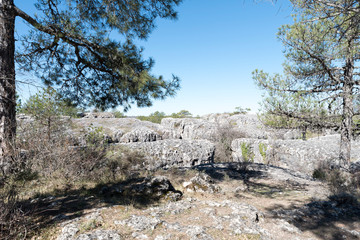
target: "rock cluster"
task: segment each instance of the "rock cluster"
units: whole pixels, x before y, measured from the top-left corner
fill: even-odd
[[[191,140],[169,139],[164,140],[152,142],[136,142],[132,143],[122,144],[121,145],[144,153],[146,159],[147,164],[147,168],[152,169],[156,169],[160,168],[167,169],[173,167],[191,167],[196,166],[200,164],[210,163],[213,161],[214,153],[215,149],[214,144],[209,141],[205,140]]]
[[[300,140],[273,140],[251,139],[248,138],[244,139],[237,139],[232,142],[233,158],[236,161],[243,161],[246,154],[251,155],[251,162],[269,164],[305,173],[311,175],[313,171],[324,163],[329,164],[339,157],[339,145],[340,137],[337,133],[335,135],[331,135],[310,139],[306,141]],[[360,142],[355,140],[352,144],[352,158],[356,159],[360,159]]]
[[[141,151],[146,157],[149,169],[179,167],[191,167],[206,163],[213,163],[215,154],[227,157],[226,161],[248,161],[274,165],[310,174],[323,163],[333,162],[339,156],[339,135],[335,134],[312,138],[306,141],[300,140],[302,134],[296,130],[273,130],[264,126],[256,115],[246,114],[214,114],[206,115],[200,118],[165,118],[158,124],[131,118],[110,118],[106,115],[93,118],[87,118],[75,119],[74,122],[83,127],[100,127],[104,129],[106,141],[120,144],[127,147]],[[360,158],[360,141],[353,141],[352,154],[352,161],[357,162]],[[220,155],[224,148],[232,153]],[[226,143],[226,137],[230,139],[231,144]],[[227,146],[217,147],[224,142]]]

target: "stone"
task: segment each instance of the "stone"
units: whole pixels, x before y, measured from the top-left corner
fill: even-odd
[[[95,230],[94,232],[79,235],[76,239],[77,240],[119,240],[121,239],[119,234],[116,231],[112,230]]]
[[[171,139],[187,139],[194,140],[203,139],[212,140],[216,137],[218,125],[207,121],[202,119],[190,118],[165,118],[161,120],[161,125],[164,129],[164,139],[168,138]]]
[[[219,186],[215,185],[213,180],[212,180],[210,176],[204,173],[198,173],[197,175],[192,178],[191,178],[189,182],[184,182],[183,185],[184,189],[189,192],[202,192],[217,193],[221,192],[221,188]]]
[[[64,226],[62,230],[60,235],[57,238],[57,240],[66,240],[73,239],[75,235],[79,232],[79,229],[77,225],[72,223]]]
[[[84,113],[84,117],[82,118],[101,118],[99,119],[104,118],[115,118],[114,114],[110,112],[92,112],[88,113]]]
[[[120,138],[120,142],[126,143],[137,142],[150,142],[157,141],[162,139],[161,135],[157,132],[148,128],[144,127],[138,127],[140,128],[136,128],[129,132],[125,134]]]
[[[150,170],[161,169],[161,168],[166,169],[174,167],[178,168],[185,167],[193,167],[201,164],[205,164],[212,163],[214,159],[215,148],[214,144],[207,140],[184,140],[166,139],[161,141],[149,142],[136,142],[124,144],[120,145],[133,149],[134,149],[144,154],[146,159],[145,163],[145,167]]]
[[[162,222],[159,218],[153,217],[140,216],[136,215],[132,215],[131,217],[125,220],[118,222],[118,223],[122,225],[126,225],[130,227],[135,231],[139,232],[144,231],[149,231],[147,230],[153,231],[158,225],[162,223]]]
[[[322,164],[335,164],[334,159],[337,159],[339,155],[339,146],[340,136],[337,134],[313,138],[306,141],[300,140],[267,140],[248,138],[240,139],[236,139],[232,142],[231,147],[233,151],[232,156],[234,161],[242,162],[244,159],[242,146],[247,146],[253,157],[251,161],[255,163],[269,164],[280,167],[312,175],[313,171]],[[352,141],[352,151],[351,155],[353,159],[360,159],[360,141]]]

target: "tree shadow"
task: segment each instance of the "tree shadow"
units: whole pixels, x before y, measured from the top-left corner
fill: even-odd
[[[167,193],[171,192],[181,197],[182,193],[178,191],[171,185],[166,189],[156,183],[152,187],[156,188],[159,187],[158,191],[152,191],[147,184],[148,178],[139,177],[117,182],[104,184],[100,184],[92,188],[87,189],[67,190],[58,191],[53,194],[48,194],[35,199],[23,201],[19,203],[23,208],[29,211],[31,217],[32,225],[28,227],[34,230],[34,232],[38,232],[54,224],[80,217],[86,214],[86,212],[94,208],[107,207],[118,205],[131,206],[135,208],[143,209],[158,203],[165,197]]]
[[[204,172],[210,176],[212,178],[217,181],[223,181],[227,179],[225,178],[229,178],[235,180],[242,180],[247,181],[252,178],[261,178],[265,177],[264,172],[259,169],[247,168],[242,168],[239,164],[239,162],[227,162],[229,163],[213,164],[205,164],[199,165],[193,168],[199,171]],[[250,165],[254,166],[256,165],[252,164]]]
[[[273,206],[265,210],[270,212],[273,218],[284,219],[292,224],[302,231],[309,231],[316,235],[320,239],[328,240],[351,239],[359,239],[360,221],[360,205],[355,198],[350,195],[334,195],[329,197],[329,200],[323,201],[312,201],[309,203],[298,206],[294,204],[286,208],[282,206]]]

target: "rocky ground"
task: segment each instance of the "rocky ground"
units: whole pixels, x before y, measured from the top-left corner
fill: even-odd
[[[360,208],[359,201],[351,195],[333,195],[326,183],[312,178],[314,171],[337,158],[339,150],[339,135],[333,132],[329,134],[322,133],[306,141],[300,140],[301,133],[294,130],[272,130],[262,125],[255,115],[211,114],[198,119],[192,118],[180,119],[164,118],[160,124],[143,121],[133,118],[114,118],[109,114],[89,114],[82,118],[73,120],[74,125],[70,132],[73,137],[74,148],[86,146],[86,134],[95,129],[101,129],[102,138],[111,145],[114,156],[124,148],[140,151],[145,160],[145,164],[135,168],[142,173],[125,181],[72,190],[50,196],[31,199],[30,204],[36,209],[34,215],[38,225],[38,233],[33,239],[79,240],[112,239],[152,239],[156,240],[189,239],[328,239],[360,239]],[[354,141],[352,147],[352,172],[360,171],[360,141]]]
[[[57,224],[47,235],[50,239],[64,240],[113,239],[221,239],[360,239],[360,206],[346,196],[340,196],[329,199],[329,192],[323,182],[316,181],[303,174],[285,169],[258,164],[249,165],[246,171],[240,170],[233,164],[201,165],[195,169],[164,171],[156,172],[164,176],[130,181],[103,187],[93,197],[82,198],[76,194],[69,198],[54,197],[41,200],[43,208],[47,213],[47,218]],[[125,195],[131,199],[129,202],[121,202]]]

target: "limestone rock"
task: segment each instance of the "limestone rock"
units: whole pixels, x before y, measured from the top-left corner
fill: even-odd
[[[212,140],[216,136],[217,128],[217,124],[209,122],[205,120],[192,118],[164,118],[161,122],[161,126],[164,127],[164,138],[187,139],[203,139]]]
[[[126,143],[133,142],[150,142],[155,141],[163,139],[162,138],[159,133],[155,131],[145,127],[138,127],[140,128],[135,128],[135,129],[125,134],[120,138],[120,142]]]
[[[62,230],[61,233],[57,238],[57,240],[66,240],[73,239],[75,235],[79,232],[79,229],[77,225],[72,223],[71,224],[65,225]]]
[[[334,162],[332,161],[338,158],[339,154],[339,146],[340,136],[336,134],[337,135],[332,135],[309,139],[308,141],[298,140],[271,140],[249,139],[237,139],[232,142],[233,157],[234,161],[243,161],[245,151],[248,155],[252,155],[253,162],[260,163],[269,164],[297,171],[308,174],[312,174],[314,170],[322,163]],[[355,140],[352,144],[352,151],[351,155],[353,159],[360,159],[360,142]],[[243,150],[247,147],[247,151]]]
[[[113,230],[97,230],[90,233],[82,234],[77,237],[76,240],[121,240],[120,235]]]
[[[154,230],[158,225],[162,223],[162,221],[158,218],[154,217],[140,216],[136,215],[132,215],[131,217],[125,220],[118,222],[117,222],[114,224],[126,225],[130,227],[135,231],[137,231]]]
[[[201,164],[209,163],[213,162],[215,148],[214,144],[209,141],[205,140],[186,140],[166,139],[161,141],[149,142],[140,142],[126,143],[120,144],[123,146],[140,151],[140,152],[144,153],[146,160],[146,164],[148,169],[158,169],[163,168],[165,169],[175,167],[192,167]]]
[[[204,173],[198,173],[196,176],[190,179],[190,182],[185,182],[184,181],[183,186],[187,191],[192,192],[202,192],[217,193],[221,191],[221,189],[219,186],[215,185],[214,181],[212,180],[210,176]]]
[[[86,113],[84,114],[84,118],[115,118],[114,114],[110,112],[92,112],[90,113]]]

